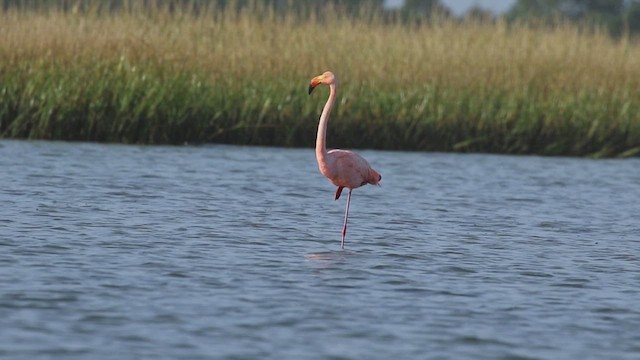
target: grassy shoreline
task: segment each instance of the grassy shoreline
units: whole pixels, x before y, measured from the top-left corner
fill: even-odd
[[[438,151],[456,151],[605,157],[638,155],[640,148],[640,47],[627,39],[614,41],[603,32],[585,32],[566,24],[547,30],[502,23],[459,23],[448,21],[411,27],[367,15],[366,20],[349,19],[330,9],[303,22],[293,14],[278,14],[257,7],[243,12],[209,10],[200,16],[160,9],[124,11],[115,14],[12,11],[0,12],[0,137],[161,144],[217,142],[221,143],[290,146],[313,146],[318,117],[327,95],[324,90],[310,97],[305,93],[309,78],[331,68],[339,77],[339,100],[329,125],[328,145],[332,147]]]

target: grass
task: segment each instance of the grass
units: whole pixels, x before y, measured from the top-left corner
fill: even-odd
[[[328,144],[333,147],[610,157],[638,155],[640,148],[640,47],[628,38],[613,40],[603,31],[584,31],[565,23],[550,29],[521,24],[440,21],[419,25],[406,25],[369,13],[357,20],[329,7],[304,19],[292,13],[279,14],[256,5],[239,12],[209,7],[197,16],[185,10],[171,11],[164,8],[131,8],[106,14],[96,9],[82,13],[53,10],[7,10],[0,13],[0,132],[0,137],[160,144],[217,142],[224,143],[288,146],[313,146],[318,117],[326,97],[326,89],[307,96],[308,79],[330,68],[339,76],[339,100],[329,125]]]

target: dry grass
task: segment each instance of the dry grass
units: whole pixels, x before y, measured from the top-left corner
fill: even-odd
[[[640,47],[626,39],[614,41],[603,32],[584,32],[567,24],[544,30],[535,26],[441,21],[426,25],[407,26],[367,12],[362,19],[351,19],[330,8],[305,20],[291,13],[282,15],[256,5],[239,12],[209,8],[198,16],[164,9],[134,9],[111,14],[11,10],[0,15],[0,136],[159,143],[172,143],[213,141],[296,146],[312,145],[316,122],[324,96],[307,97],[305,91],[309,78],[330,68],[341,80],[340,99],[329,133],[331,145],[396,149],[477,151],[607,156],[636,154],[640,149]]]

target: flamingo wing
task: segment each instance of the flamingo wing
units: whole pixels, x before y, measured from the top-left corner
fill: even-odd
[[[337,187],[346,187],[351,189],[356,188],[371,182],[371,171],[373,170],[369,164],[364,158],[357,154],[347,150],[336,149],[328,152],[329,158],[331,159],[333,170],[330,179]],[[335,197],[339,197],[339,194]]]

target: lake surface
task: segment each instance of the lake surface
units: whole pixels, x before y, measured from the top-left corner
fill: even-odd
[[[154,147],[52,142],[0,141],[0,359],[489,359],[639,359],[640,350],[640,159],[614,160],[360,151],[383,176],[382,187],[367,186],[353,191],[345,251],[339,249],[346,195],[334,202],[334,187],[318,172],[313,150],[226,146]]]

